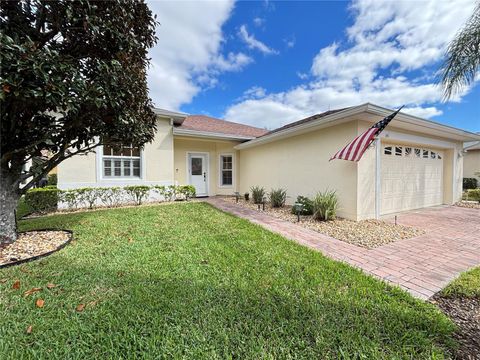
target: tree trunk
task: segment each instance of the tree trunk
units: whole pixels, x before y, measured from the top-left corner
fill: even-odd
[[[0,246],[14,242],[17,238],[17,234],[15,212],[19,198],[16,189],[13,185],[14,180],[9,176],[3,172],[0,177]]]

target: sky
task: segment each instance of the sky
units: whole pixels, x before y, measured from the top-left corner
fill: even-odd
[[[353,106],[368,102],[391,108],[405,105],[404,112],[474,132],[480,132],[480,74],[472,86],[466,88],[446,102],[442,101],[442,89],[437,83],[438,74],[447,46],[473,12],[475,1],[469,0],[394,1],[371,0],[347,1],[244,1],[148,1],[149,6],[156,15],[159,22],[156,31],[158,42],[150,51],[151,63],[148,73],[150,95],[156,107],[193,114],[202,114],[268,129],[274,129],[287,123],[331,109]]]

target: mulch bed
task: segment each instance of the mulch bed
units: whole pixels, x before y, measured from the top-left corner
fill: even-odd
[[[39,231],[32,231],[19,233],[17,241],[4,247],[0,248],[0,268],[33,260],[50,254],[62,248],[72,240],[72,232],[61,230],[41,230]]]
[[[272,216],[288,221],[343,241],[366,248],[375,248],[389,243],[422,235],[426,231],[402,225],[396,225],[390,222],[378,220],[370,220],[354,221],[340,218],[330,221],[317,221],[311,216],[301,216],[301,221],[297,224],[297,216],[291,213],[292,207],[287,205],[281,208],[272,208],[269,204],[265,204],[265,212]],[[252,202],[247,202],[243,199],[239,199],[238,205],[258,211],[258,206]],[[225,196],[224,200],[234,203],[236,202],[235,198]]]
[[[455,206],[469,208],[476,209],[480,209],[480,202],[476,201],[460,201],[455,204]]]
[[[452,297],[444,297],[441,295],[435,295],[431,302],[439,307],[459,328],[454,335],[460,346],[455,357],[457,359],[467,360],[480,359],[480,298]]]

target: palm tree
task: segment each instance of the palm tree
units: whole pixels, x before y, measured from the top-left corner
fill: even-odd
[[[450,44],[447,49],[446,59],[441,70],[441,82],[444,89],[444,99],[447,100],[453,95],[459,92],[464,86],[468,86],[475,80],[475,76],[480,67],[480,1],[475,7],[474,12],[461,31],[457,34],[455,38]]]

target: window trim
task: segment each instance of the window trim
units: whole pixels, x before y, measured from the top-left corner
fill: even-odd
[[[97,174],[97,182],[132,182],[136,182],[141,181],[145,179],[145,158],[144,149],[140,149],[140,156],[138,157],[125,156],[111,155],[103,155],[103,145],[99,145],[96,149],[96,158],[97,164],[96,168]],[[138,159],[140,160],[140,177],[132,176],[104,176],[104,168],[103,163],[104,159],[118,160],[119,159],[129,159],[132,161]],[[112,174],[113,172],[113,165],[112,167]],[[133,170],[133,164],[132,166],[132,172]]]
[[[234,153],[219,153],[218,160],[218,187],[221,188],[234,188],[235,186],[235,166],[236,162],[235,155]],[[222,165],[223,167],[222,157],[225,156],[231,156],[232,158],[232,184],[228,185],[224,185],[223,182],[223,175],[222,177],[223,170]]]

